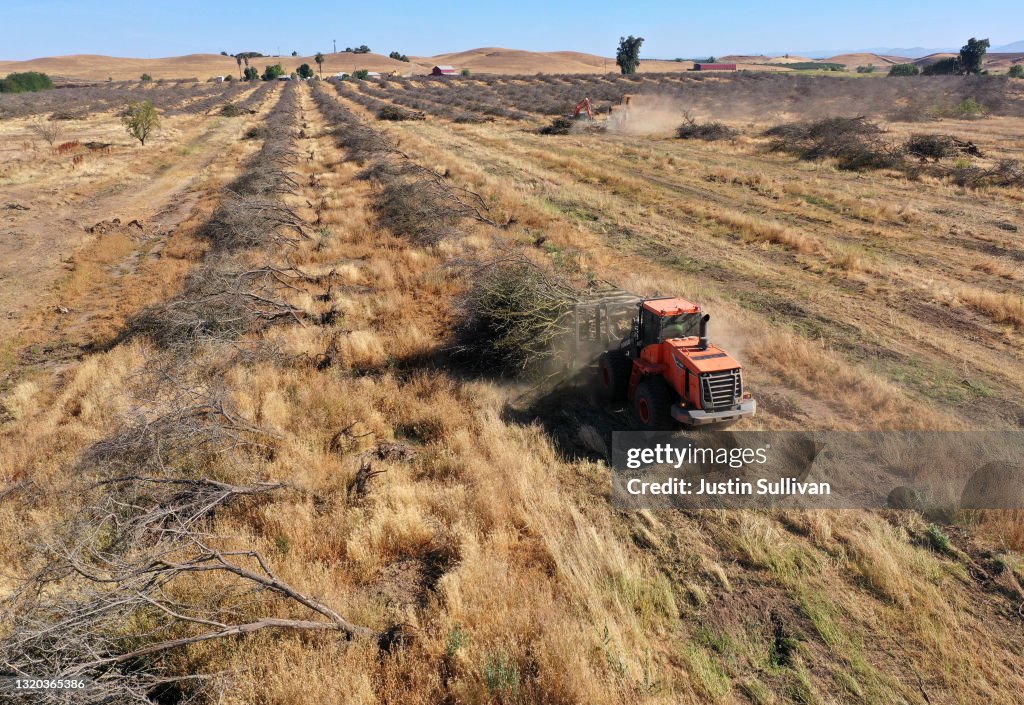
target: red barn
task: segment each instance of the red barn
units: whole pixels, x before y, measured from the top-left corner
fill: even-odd
[[[734,63],[694,63],[694,71],[707,71],[711,70],[720,71],[733,71],[737,70],[737,65]]]
[[[436,76],[455,76],[459,74],[454,67],[445,65],[439,65],[433,67],[431,75]]]

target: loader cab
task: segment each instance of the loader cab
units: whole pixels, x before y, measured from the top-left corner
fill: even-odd
[[[701,335],[701,324],[703,313],[698,305],[681,298],[648,299],[641,303],[636,340],[640,351],[651,345],[661,343],[671,339],[679,339]]]

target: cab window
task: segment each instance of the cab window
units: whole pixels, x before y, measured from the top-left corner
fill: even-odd
[[[655,314],[645,309],[641,309],[641,338],[640,342],[642,347],[656,343],[661,342],[661,319]]]
[[[672,339],[689,337],[699,335],[699,331],[701,314],[697,313],[688,313],[674,316],[667,316],[662,319],[661,324],[661,341]]]

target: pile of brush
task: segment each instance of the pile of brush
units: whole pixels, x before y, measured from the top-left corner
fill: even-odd
[[[228,103],[221,108],[219,112],[220,115],[226,117],[236,117],[246,115],[255,114],[255,110],[246,108],[234,103]]]
[[[409,110],[393,105],[386,105],[378,110],[377,117],[379,120],[392,121],[408,121],[425,120],[427,115],[423,112],[418,110]]]
[[[555,118],[550,125],[543,127],[539,130],[539,134],[550,135],[560,135],[569,134],[573,129],[577,121],[569,117],[560,116]]]
[[[574,305],[580,300],[580,291],[567,279],[534,263],[522,255],[510,255],[477,267],[470,272],[471,286],[463,301],[465,316],[457,331],[455,354],[469,366],[480,371],[496,372],[508,376],[536,376],[548,370],[570,331]]]
[[[684,117],[684,122],[676,129],[676,136],[680,139],[698,139],[706,141],[713,141],[733,139],[739,134],[736,130],[720,122],[699,122],[687,113]]]
[[[876,124],[861,117],[832,117],[819,120],[788,123],[765,130],[764,136],[773,138],[772,149],[798,154],[802,159],[813,160],[833,158],[841,169],[854,170],[900,166],[902,159],[901,151],[887,143],[882,137],[883,130]]]

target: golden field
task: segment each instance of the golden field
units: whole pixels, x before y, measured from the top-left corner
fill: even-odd
[[[688,104],[669,75],[644,78],[624,127],[541,136],[543,100],[574,102],[596,86],[515,76],[488,82],[295,83],[271,86],[240,116],[184,111],[209,95],[183,88],[167,97],[161,131],[143,147],[123,134],[113,106],[68,121],[62,139],[110,144],[75,163],[33,135],[33,114],[0,120],[3,218],[0,387],[0,640],[19,634],[29,606],[92,595],[90,578],[70,572],[26,595],[20,580],[65,557],[58,548],[109,476],[90,458],[117,434],[185,419],[181,398],[201,407],[197,429],[229,429],[233,442],[208,455],[167,445],[159,463],[124,471],[275,489],[220,506],[203,519],[201,544],[269,575],[371,633],[266,627],[133,661],[166,676],[218,674],[158,692],[171,703],[190,695],[210,703],[758,703],[1019,703],[1024,690],[1022,512],[991,512],[939,520],[911,512],[620,512],[613,507],[602,432],[630,427],[628,413],[597,408],[580,390],[472,374],[447,355],[469,283],[465,267],[513,250],[569,277],[606,281],[633,292],[691,297],[713,311],[712,335],[742,361],[761,409],[741,429],[1016,429],[1024,422],[1023,191],[1018,186],[962,186],[934,171],[850,170],[772,150],[763,130],[783,120],[834,114],[842,94],[762,110],[760,100],[717,116],[713,80]],[[421,242],[381,225],[382,183],[364,174],[375,158],[357,155],[345,136],[357,122],[397,147],[393,159],[430,171],[444,187],[477,193],[494,223],[463,217],[445,237]],[[230,340],[213,337],[170,346],[140,324],[144,312],[188,309],[199,273],[268,272],[260,320]],[[276,588],[236,596],[237,574],[186,572],[158,596],[180,613],[202,603],[207,623],[175,621],[176,637],[269,618],[332,622]],[[281,142],[279,190],[259,193],[298,220],[230,250],[210,234],[268,144]],[[1024,131],[1015,94],[985,118],[903,122],[874,113],[891,141],[919,133],[953,134],[979,147],[978,169],[1024,157]],[[684,109],[700,120],[720,119],[738,135],[717,143],[675,138]],[[130,651],[167,615],[153,608],[118,626],[108,643]],[[379,105],[404,105],[410,97],[424,99],[425,120],[377,121]],[[203,77],[200,67],[234,60],[207,56],[179,69]],[[171,544],[178,561],[195,558],[192,545]],[[229,98],[240,103],[259,90],[247,84]],[[505,104],[525,113],[520,120],[495,114]],[[117,68],[134,78],[144,63]],[[456,104],[479,120],[457,120]]]

